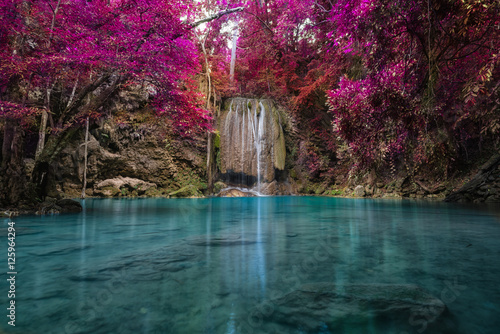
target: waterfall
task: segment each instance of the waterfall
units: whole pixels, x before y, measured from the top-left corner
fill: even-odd
[[[233,98],[226,103],[226,107],[221,116],[219,127],[221,131],[221,154],[220,167],[223,179],[228,185],[251,189],[260,193],[267,185],[276,180],[276,170],[284,170],[285,142],[279,112],[272,100],[260,99]],[[276,154],[280,150],[280,154]]]

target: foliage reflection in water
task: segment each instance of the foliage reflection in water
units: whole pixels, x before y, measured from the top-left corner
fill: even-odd
[[[487,211],[441,203],[433,203],[305,197],[259,197],[252,198],[84,200],[85,211],[80,214],[40,217],[16,217],[17,238],[16,327],[8,326],[5,320],[0,327],[11,333],[339,333],[495,333],[500,324],[497,315],[500,311],[500,227],[499,216]],[[1,305],[8,305],[7,293],[0,297]],[[0,288],[8,292],[7,282],[3,278]],[[2,220],[2,230],[6,229],[8,220]],[[2,253],[2,262],[7,263],[6,252]]]

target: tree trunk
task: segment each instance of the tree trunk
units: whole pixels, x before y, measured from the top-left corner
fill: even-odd
[[[57,193],[55,186],[53,171],[51,169],[51,165],[60,153],[66,146],[78,129],[76,128],[70,128],[57,135],[50,136],[43,150],[36,161],[32,174],[32,181],[34,185],[36,193],[39,199],[44,200],[48,194],[53,195]]]
[[[206,68],[207,84],[208,88],[207,89],[207,109],[210,109],[211,89],[211,85],[210,68],[207,56],[207,53],[205,47],[205,45],[206,37],[201,44],[204,56]]]
[[[4,135],[2,149],[2,162],[0,170],[0,174],[2,178],[0,181],[0,205],[5,206],[18,206],[22,203],[29,201],[30,197],[28,193],[28,184],[25,172],[25,166],[23,158],[23,153],[24,131],[20,126],[18,120],[12,119],[6,119],[4,130]]]
[[[84,165],[83,180],[83,184],[81,198],[84,199],[85,197],[85,193],[87,182],[87,162],[88,148],[88,144],[89,124],[89,117],[87,117],[86,122],[85,142],[84,145]]]
[[[233,29],[232,47],[230,65],[230,82],[233,83],[234,83],[234,77],[236,58],[236,54],[237,40],[238,34],[237,30],[237,26],[236,25]]]
[[[39,132],[39,138],[36,151],[35,158],[35,159],[39,157],[39,156],[43,150],[45,142],[46,130],[48,118],[48,114],[46,110],[44,109],[42,110],[42,114]]]
[[[214,138],[216,134],[212,132],[208,133],[207,157],[207,171],[208,191],[208,195],[212,195],[214,191],[214,183],[217,165],[216,167],[216,155],[214,142]]]

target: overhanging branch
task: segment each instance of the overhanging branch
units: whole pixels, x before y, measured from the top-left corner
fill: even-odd
[[[240,12],[244,10],[244,7],[237,7],[235,8],[229,9],[221,11],[215,14],[205,18],[197,21],[190,24],[193,28],[203,23],[210,22],[210,21],[218,19],[225,15],[237,12]]]

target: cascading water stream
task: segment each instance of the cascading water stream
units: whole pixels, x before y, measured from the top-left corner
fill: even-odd
[[[256,136],[255,134],[254,144],[256,149],[257,169],[257,191],[261,192],[260,191],[261,175],[260,161],[261,155],[261,147],[260,143],[261,135],[261,129],[257,111],[255,111],[254,116],[255,121],[254,123],[259,125],[256,130]]]
[[[276,159],[276,146],[282,150],[281,158],[285,156],[285,151],[283,131],[281,127],[279,114],[271,100],[265,100],[238,98],[233,98],[226,105],[226,111],[222,113],[220,126],[221,150],[220,163],[222,178],[229,186],[250,189],[259,193],[265,192],[268,185],[276,180],[275,171],[284,169],[284,164]],[[275,133],[277,128],[280,133]]]

